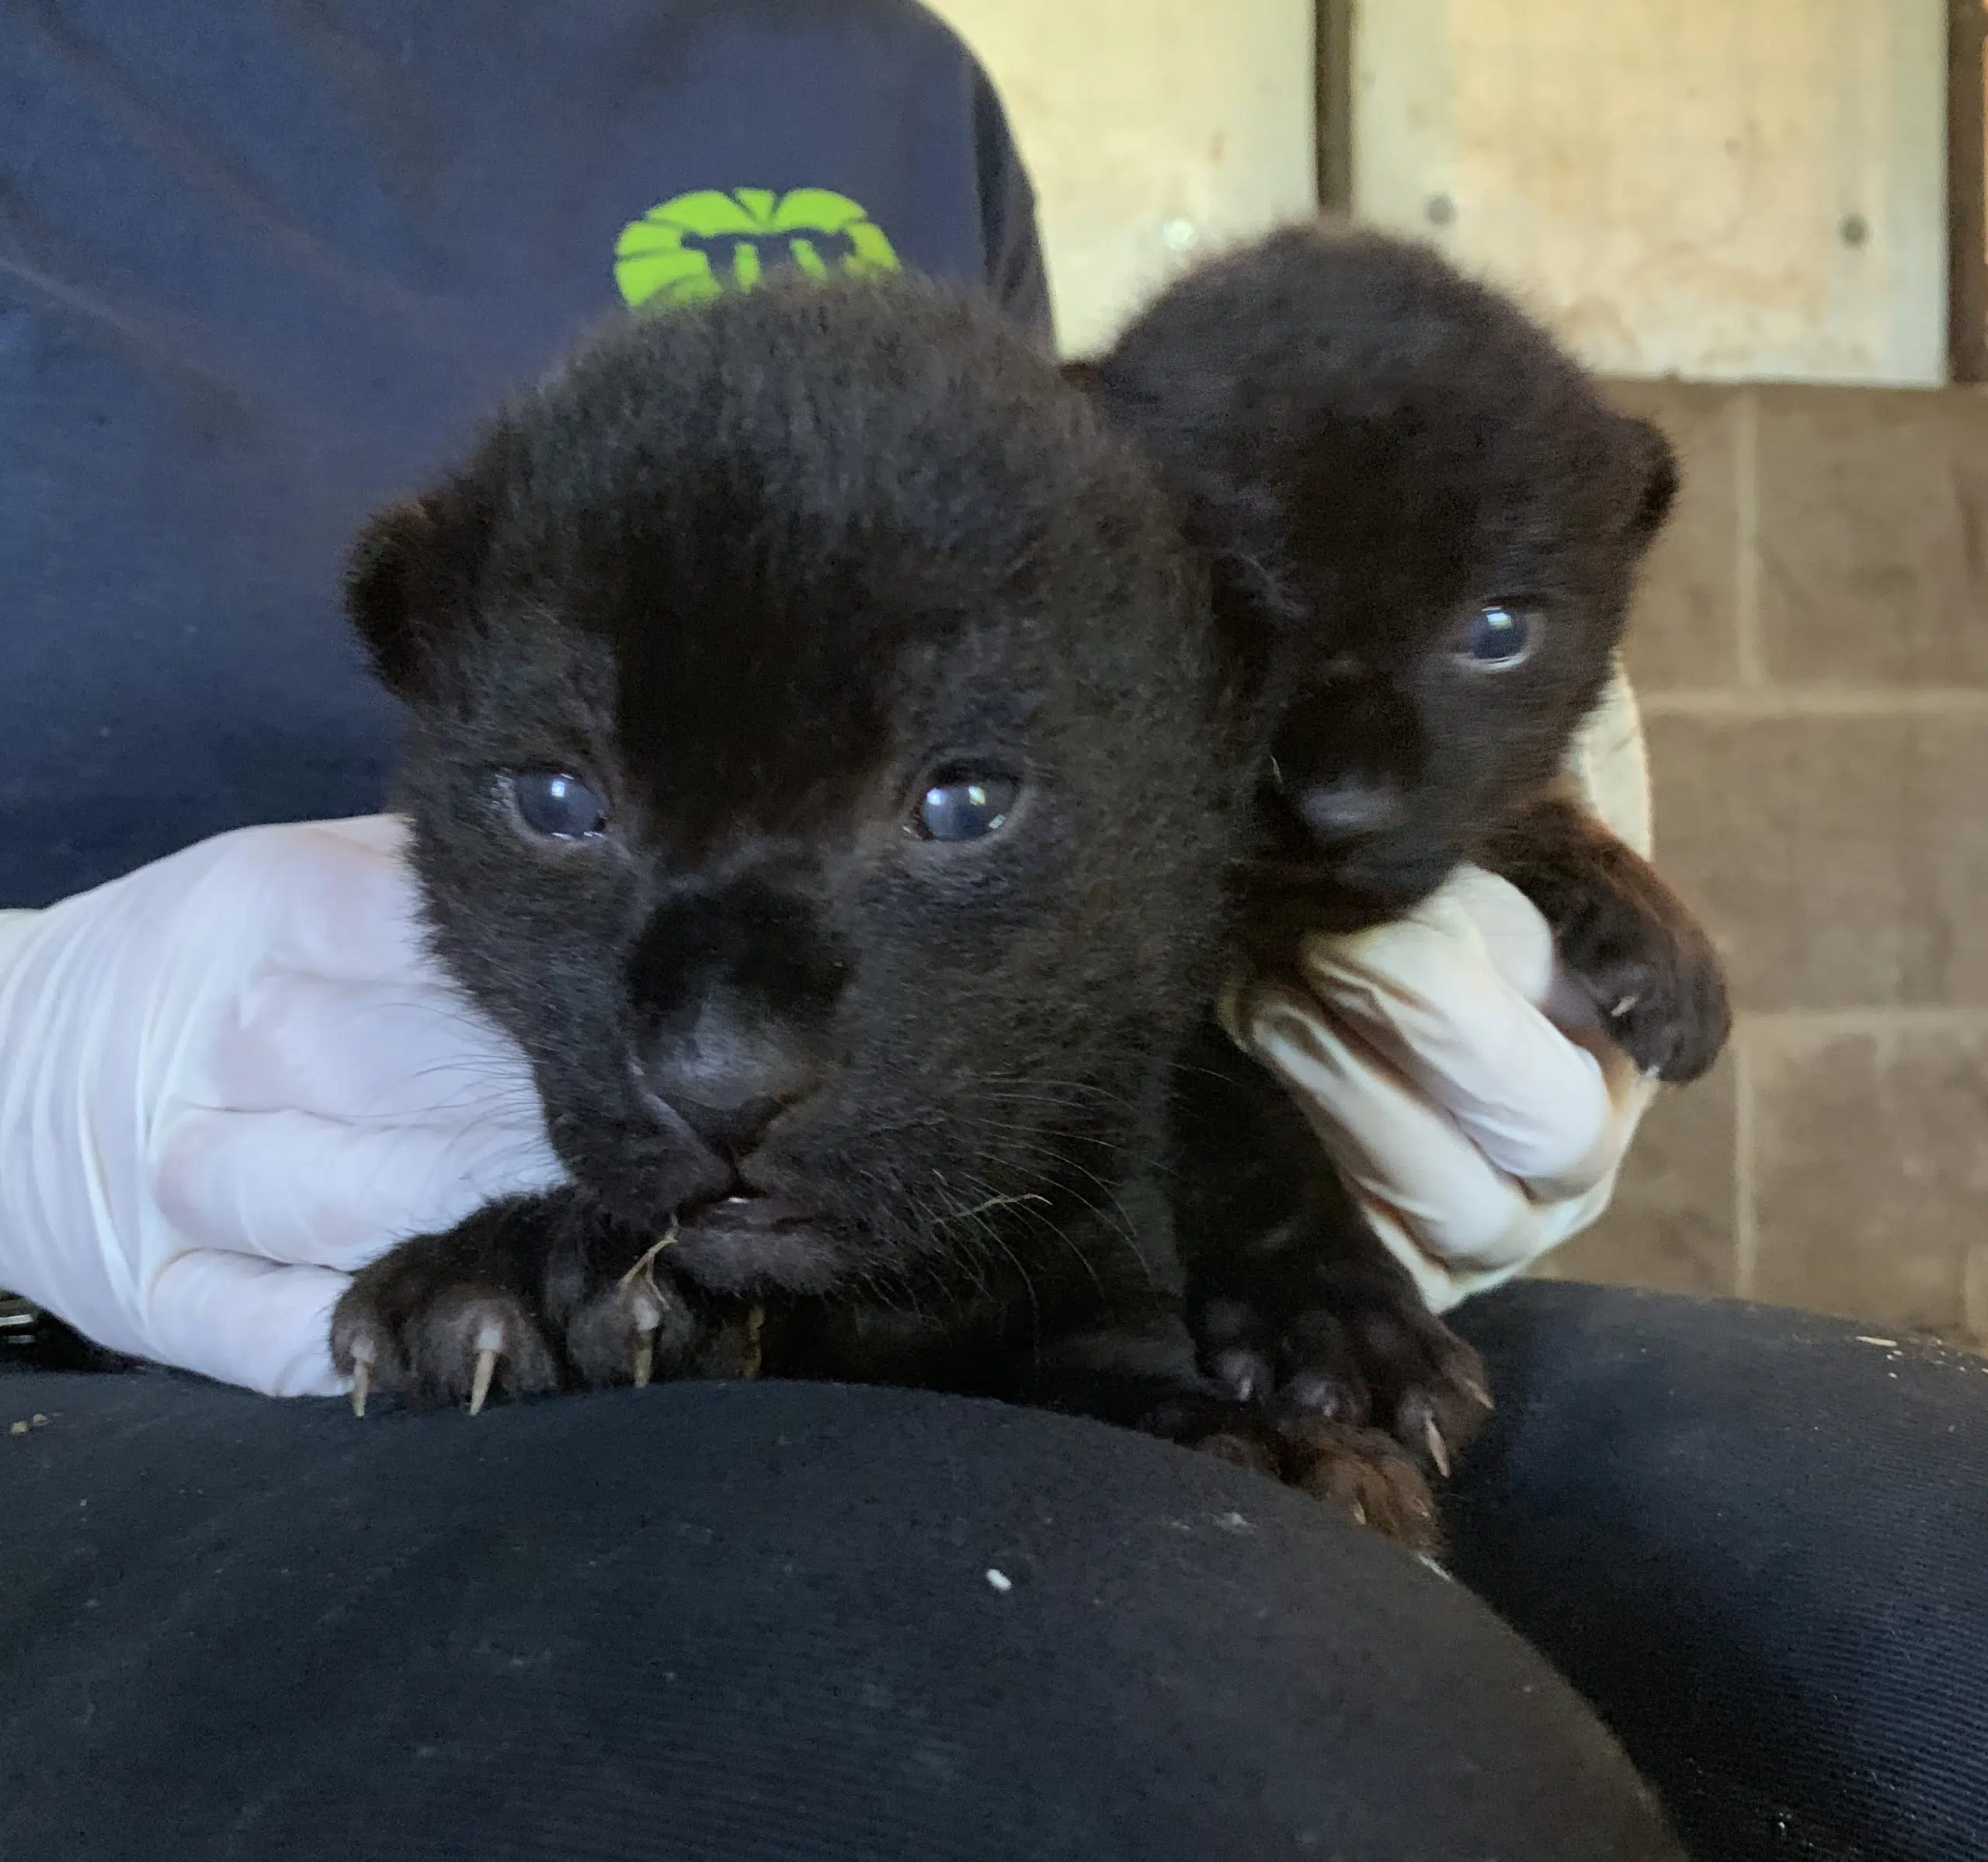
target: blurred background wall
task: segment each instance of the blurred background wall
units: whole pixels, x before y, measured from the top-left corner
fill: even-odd
[[[1434,241],[1467,267],[1514,289],[1632,405],[1667,428],[1686,463],[1679,513],[1646,578],[1628,655],[1652,737],[1660,862],[1706,914],[1731,963],[1741,1013],[1735,1044],[1712,1079],[1663,1099],[1647,1123],[1614,1209],[1547,1271],[1692,1291],[1734,1292],[1988,1342],[1988,398],[1964,380],[1983,373],[1980,0],[939,0],[1002,87],[1039,189],[1064,346],[1091,349],[1176,265],[1325,200]]]
[[[1316,202],[1314,9],[1311,0],[935,0],[936,7],[977,50],[1000,91],[1036,186],[1062,343],[1073,354],[1097,349],[1177,266],[1314,209]]]

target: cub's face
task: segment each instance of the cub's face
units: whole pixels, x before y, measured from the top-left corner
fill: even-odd
[[[985,314],[899,285],[779,288],[635,325],[600,343],[496,423],[461,474],[376,523],[355,557],[351,605],[381,667],[413,714],[403,783],[438,950],[464,985],[527,1048],[560,1153],[609,1211],[658,1234],[675,1221],[678,1267],[721,1291],[906,1287],[998,1250],[1030,1247],[1155,1152],[1159,1104],[1174,1045],[1211,988],[1250,759],[1229,727],[1201,586],[1146,467],[1052,370]]]
[[[1293,651],[1274,769],[1284,811],[1324,858],[1343,910],[1354,921],[1396,915],[1429,891],[1558,773],[1572,738],[1609,679],[1637,564],[1670,491],[1668,452],[1652,432],[1582,395],[1508,405],[1504,397],[1434,384],[1385,421],[1340,422],[1330,443],[1292,465],[1288,575],[1321,626]]]
[[[1461,276],[1430,250],[1376,234],[1308,228],[1282,233],[1191,275],[1162,297],[1082,380],[1159,460],[1221,568],[1221,610],[1266,674],[1265,694],[1277,719],[1270,820],[1284,862],[1310,873],[1309,908],[1336,902],[1347,922],[1393,916],[1428,891],[1556,771],[1574,731],[1607,681],[1638,561],[1664,518],[1676,484],[1670,449],[1656,429],[1608,408],[1584,372],[1508,300]]]

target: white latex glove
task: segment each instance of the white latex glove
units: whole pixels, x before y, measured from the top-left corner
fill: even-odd
[[[463,1001],[420,948],[401,822],[382,818],[247,830],[212,839],[42,912],[0,913],[0,1280],[103,1345],[277,1395],[334,1393],[344,1388],[326,1353],[328,1316],[351,1273],[408,1235],[450,1225],[490,1197],[560,1181],[523,1057]]]
[[[1242,978],[1224,998],[1223,1016],[1232,1037],[1289,1086],[1385,1243],[1438,1312],[1507,1279],[1592,1222],[1607,1206],[1630,1139],[1656,1089],[1611,1041],[1578,990],[1560,973],[1545,921],[1514,887],[1488,873],[1465,867],[1406,920],[1355,934],[1305,939],[1289,978]],[[1648,790],[1640,731],[1628,687],[1619,679],[1569,759],[1594,812],[1639,851],[1649,849]]]

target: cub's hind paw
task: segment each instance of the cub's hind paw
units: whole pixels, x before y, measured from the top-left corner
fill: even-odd
[[[1279,1391],[1280,1405],[1288,1412],[1369,1425],[1385,1432],[1428,1471],[1448,1479],[1455,1456],[1474,1438],[1491,1413],[1493,1405],[1479,1354],[1427,1310],[1410,1288],[1397,1298],[1350,1299],[1341,1307],[1301,1314],[1287,1329],[1280,1346],[1284,1373]]]
[[[1201,1317],[1210,1373],[1231,1400],[1262,1406],[1272,1414],[1382,1432],[1430,1475],[1447,1479],[1456,1456],[1480,1430],[1493,1408],[1478,1353],[1426,1309],[1411,1284],[1387,1283],[1371,1287],[1349,1284],[1333,1291],[1288,1320],[1274,1323],[1256,1304],[1236,1299],[1211,1301]]]
[[[1319,1499],[1343,1506],[1361,1522],[1415,1551],[1432,1555],[1439,1549],[1441,1537],[1434,1497],[1421,1469],[1392,1438],[1375,1430],[1350,1428],[1313,1416],[1281,1418],[1277,1426],[1284,1457],[1286,1481]]]
[[[1345,1510],[1355,1520],[1419,1554],[1434,1555],[1441,1537],[1434,1499],[1420,1468],[1392,1438],[1377,1430],[1347,1426],[1314,1415],[1271,1414],[1257,1405],[1190,1398],[1166,1403],[1145,1420],[1147,1431],[1261,1472]]]

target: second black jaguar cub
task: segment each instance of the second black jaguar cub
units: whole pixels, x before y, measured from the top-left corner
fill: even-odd
[[[1572,739],[1607,684],[1639,561],[1665,519],[1677,483],[1670,448],[1656,429],[1611,408],[1587,373],[1514,304],[1420,246],[1362,229],[1312,226],[1283,231],[1197,270],[1162,294],[1100,360],[1072,372],[1160,464],[1212,571],[1218,627],[1256,679],[1273,722],[1239,936],[1259,969],[1289,967],[1306,934],[1399,917],[1466,860],[1499,872],[1533,900],[1551,927],[1559,962],[1619,1046],[1649,1073],[1687,1082],[1712,1065],[1729,1028],[1726,983],[1712,943],[1657,873],[1585,811],[1559,776]],[[1411,1276],[1382,1246],[1285,1092],[1211,1026],[1182,1076],[1180,1205],[1187,1251],[1210,1235],[1190,1317],[1225,1387],[1274,1404],[1383,1425],[1437,1473],[1489,1409],[1474,1353],[1428,1312]]]

